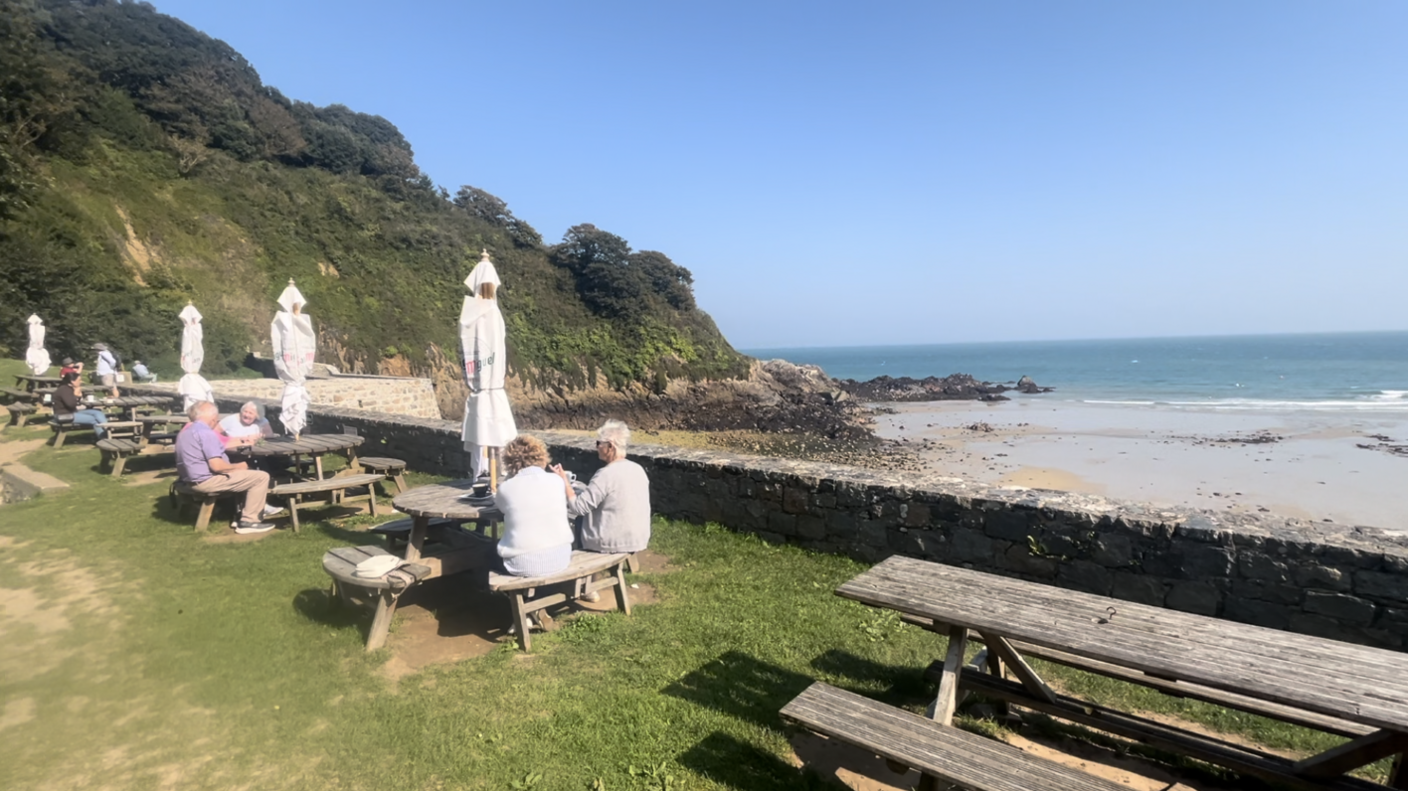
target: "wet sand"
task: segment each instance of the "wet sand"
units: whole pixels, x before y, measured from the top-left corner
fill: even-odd
[[[1055,400],[1048,396],[1021,397],[991,405],[975,402],[937,402],[883,405],[895,413],[877,417],[876,434],[917,447],[925,470],[987,483],[1087,493],[1154,504],[1241,511],[1267,511],[1281,516],[1408,530],[1408,457],[1383,450],[1382,436],[1399,445],[1408,443],[1408,414],[1308,412],[1258,413],[1089,404]],[[1276,441],[1245,442],[1270,436]]]

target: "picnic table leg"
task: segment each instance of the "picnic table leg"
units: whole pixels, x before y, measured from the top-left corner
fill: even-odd
[[[290,513],[292,531],[296,534],[299,530],[298,507],[301,502],[301,496],[297,494],[288,495],[287,507]]]
[[[629,561],[624,561],[614,569],[616,580],[615,591],[618,607],[624,614],[629,616],[631,612],[627,589],[626,574],[626,568]]]
[[[1408,753],[1399,753],[1394,759],[1387,783],[1388,787],[1394,789],[1408,789]]]
[[[954,712],[956,708],[960,674],[962,669],[967,643],[967,628],[958,626],[950,626],[948,633],[949,644],[934,709],[931,718],[942,725],[951,725]]]
[[[404,557],[405,561],[412,562],[418,560],[421,556],[422,548],[427,535],[430,520],[429,516],[414,516],[412,526]]]
[[[390,589],[380,591],[377,607],[372,624],[369,630],[366,646],[366,651],[370,652],[378,649],[384,645],[396,606],[396,600]]]
[[[321,454],[311,454],[314,463],[316,475],[316,479],[320,481],[323,480],[323,468],[321,458]]]
[[[511,599],[512,615],[518,634],[518,641],[520,649],[526,653],[531,650],[530,625],[528,617],[524,610],[525,606],[524,597],[522,591],[515,591]]]
[[[111,476],[117,478],[121,476],[125,466],[126,456],[121,453],[114,452],[114,459],[111,464],[112,467]]]

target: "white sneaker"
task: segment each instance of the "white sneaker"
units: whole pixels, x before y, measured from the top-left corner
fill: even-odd
[[[286,509],[284,508],[267,503],[263,510],[263,514],[265,517],[281,513]]]
[[[592,592],[586,593],[578,597],[577,598],[581,601],[592,603],[596,603],[600,601],[600,594],[597,590]]]
[[[234,533],[242,535],[264,533],[275,529],[275,525],[265,522],[257,522],[253,523],[243,522],[237,522],[234,526]]]

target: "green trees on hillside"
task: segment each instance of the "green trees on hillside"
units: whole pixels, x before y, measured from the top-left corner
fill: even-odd
[[[489,248],[506,282],[500,296],[510,323],[509,365],[532,381],[566,387],[595,382],[660,384],[663,376],[717,377],[741,374],[747,367],[693,302],[691,273],[660,252],[632,251],[625,240],[587,224],[573,227],[560,244],[546,249],[540,234],[488,191],[466,185],[452,197],[419,171],[410,144],[392,122],[339,105],[319,107],[285,98],[232,48],[143,3],[112,0],[0,0],[0,353],[23,349],[26,315],[37,311],[49,326],[50,349],[62,357],[102,339],[132,358],[174,363],[179,329],[174,317],[187,299],[196,299],[206,317],[206,371],[214,375],[239,365],[247,351],[265,344],[274,298],[290,276],[297,279],[319,326],[326,353],[373,371],[382,352],[392,348],[423,372],[433,344],[453,356],[462,282],[482,248]]]

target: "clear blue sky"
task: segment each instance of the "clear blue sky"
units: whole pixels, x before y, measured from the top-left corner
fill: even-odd
[[[157,7],[232,45],[288,97],[386,116],[406,134],[425,173],[452,191],[468,183],[500,196],[551,243],[575,223],[590,222],[692,269],[700,302],[739,348],[1408,328],[1408,3],[1397,0],[1318,1],[854,2],[365,2],[158,0]]]

